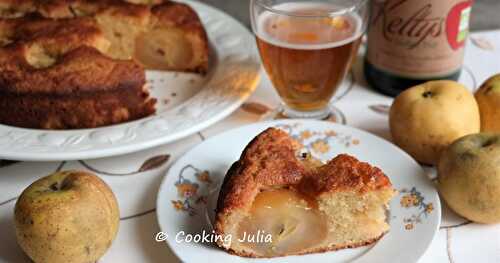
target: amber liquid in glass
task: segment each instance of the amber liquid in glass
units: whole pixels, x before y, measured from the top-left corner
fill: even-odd
[[[264,67],[278,93],[288,107],[300,111],[312,111],[324,109],[342,82],[357,52],[361,39],[360,20],[351,15],[328,17],[286,17],[268,14],[258,18],[257,43]],[[323,4],[305,4],[289,3],[289,8],[298,14],[314,14],[324,9]]]

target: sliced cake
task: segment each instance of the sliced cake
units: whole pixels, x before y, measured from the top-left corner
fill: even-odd
[[[103,31],[105,38],[112,44],[105,54],[116,59],[133,59],[150,69],[197,72],[206,73],[208,66],[208,40],[202,24],[196,12],[189,5],[166,0],[157,0],[153,1],[139,0],[134,1],[112,0],[23,0],[19,3],[9,0],[0,0],[0,15],[7,17],[25,16],[31,13],[35,13],[47,18],[57,19],[64,18],[72,18],[85,16],[96,20],[98,27]]]
[[[144,69],[166,70],[205,73],[208,69],[208,39],[200,20],[192,8],[184,4],[164,0],[140,1],[136,4],[118,0],[24,0],[20,1],[0,0],[0,123],[26,128],[61,129],[94,128],[139,119],[155,113],[155,99],[151,98],[147,89]]]
[[[231,243],[219,241],[218,245],[231,253],[247,257],[271,257],[312,253],[362,246],[373,243],[382,237],[389,229],[386,216],[388,204],[395,192],[388,177],[379,169],[345,154],[341,154],[325,164],[310,158],[297,157],[299,146],[286,132],[271,127],[259,135],[245,148],[240,159],[232,165],[225,178],[219,195],[216,212],[215,232],[223,237],[231,235]]]

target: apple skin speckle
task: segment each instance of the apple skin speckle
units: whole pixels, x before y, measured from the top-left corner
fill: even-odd
[[[119,222],[119,211],[116,199],[110,188],[100,178],[93,174],[81,171],[65,171],[52,174],[36,181],[23,191],[16,203],[14,212],[16,233],[18,244],[34,262],[96,262],[106,251],[117,234]]]
[[[500,223],[500,165],[500,134],[488,133],[477,133],[462,137],[450,145],[443,153],[438,164],[438,188],[441,196],[451,209],[460,215],[472,221],[480,223]]]

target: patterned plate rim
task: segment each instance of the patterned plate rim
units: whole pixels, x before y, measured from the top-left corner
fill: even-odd
[[[441,207],[439,195],[429,178],[411,178],[407,179],[396,179],[406,181],[414,181],[421,185],[406,186],[398,190],[398,196],[394,198],[398,205],[398,211],[404,211],[405,214],[401,213],[396,224],[401,227],[396,232],[408,231],[414,235],[421,235],[414,230],[425,226],[424,238],[420,239],[418,247],[404,246],[412,253],[399,255],[391,261],[386,256],[387,251],[392,246],[394,241],[386,241],[385,237],[364,253],[359,255],[354,261],[359,262],[373,262],[373,258],[387,262],[400,262],[402,256],[406,262],[416,262],[426,251],[438,233],[441,220]],[[195,174],[190,178],[181,175],[182,179],[189,179],[179,187],[172,188],[173,178],[177,178],[176,172],[182,173],[184,169],[179,166],[187,164],[191,165],[194,161],[189,162],[186,158],[198,150],[199,144],[190,150],[175,162],[166,173],[160,185],[157,197],[157,221],[161,230],[167,232],[172,229],[171,225],[165,225],[168,215],[176,211],[190,215],[200,200],[206,205],[211,194],[219,184],[213,185],[205,191],[203,187],[207,187],[213,181],[208,170],[203,169],[207,167],[191,167]],[[382,138],[365,131],[353,127],[322,121],[294,120],[278,120],[251,124],[233,129],[214,136],[205,140],[202,144],[211,141],[219,140],[229,133],[241,130],[248,129],[253,126],[262,130],[266,127],[299,123],[305,126],[317,123],[323,125],[327,123],[334,130],[347,129],[354,133],[369,137],[373,140],[383,141],[387,146],[392,148],[401,154],[401,158],[408,160],[415,167],[419,167],[414,172],[425,176],[425,171],[412,157],[391,143]],[[337,143],[356,145],[360,143],[356,138],[336,134],[332,134]],[[172,245],[172,241],[165,242],[179,259],[185,260],[180,250],[176,251]],[[164,200],[167,195],[171,196],[174,189],[177,188],[177,196],[179,200]],[[315,146],[310,142],[307,147],[317,147],[320,152],[322,146]],[[190,188],[189,184],[196,185],[196,189]],[[246,263],[245,258],[235,257],[239,259]]]

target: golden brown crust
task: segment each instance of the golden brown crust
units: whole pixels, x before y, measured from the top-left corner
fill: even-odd
[[[355,158],[346,154],[341,154],[319,168],[313,169],[297,157],[298,145],[286,132],[276,128],[268,128],[252,140],[244,150],[239,160],[232,165],[227,174],[221,187],[216,209],[215,232],[219,235],[224,235],[234,220],[228,219],[237,214],[243,216],[253,202],[258,193],[266,189],[279,188],[293,188],[313,199],[324,193],[328,193],[344,191],[357,191],[361,193],[384,188],[392,189],[392,185],[387,177],[380,169],[359,161]],[[374,242],[378,239],[374,239],[365,243],[346,246],[341,245],[316,251],[307,251],[311,253],[339,249],[351,246],[355,247]],[[257,257],[255,255],[232,251],[241,256]],[[219,246],[229,249],[220,243]]]
[[[148,116],[154,113],[155,99],[148,99],[148,93],[138,88],[134,89],[123,88],[121,91],[101,92],[94,92],[77,96],[53,96],[35,95],[21,96],[10,94],[4,94],[0,93],[0,119],[5,124],[19,127],[30,128],[55,129],[70,129],[91,128],[120,123],[138,119]]]
[[[193,11],[191,7],[185,4],[181,3],[175,3],[170,1],[166,1],[160,4],[152,6],[151,12],[156,19],[156,23],[159,25],[167,25],[173,27],[181,28],[185,29],[189,31],[193,31],[204,30],[197,13]]]
[[[36,15],[29,16],[13,19],[0,19],[0,28],[3,37],[10,42],[19,45],[31,45],[36,44],[48,47],[67,46],[76,46],[78,41],[80,45],[91,44],[90,40],[94,40],[104,36],[93,19],[87,17],[83,17],[72,19],[62,19],[58,20],[42,18]]]
[[[241,155],[240,160],[233,165],[226,176],[219,197],[217,211],[224,213],[228,212],[233,209],[243,208],[251,203],[260,189],[289,185],[294,185],[299,182],[306,171],[295,155],[297,149],[294,142],[284,131],[273,128],[269,128],[251,141]]]
[[[336,157],[314,171],[312,176],[308,176],[304,178],[298,188],[310,195],[315,196],[327,192],[347,190],[356,190],[359,192],[365,192],[384,188],[391,187],[390,181],[380,169],[367,163],[358,161],[356,158],[345,154],[341,154]]]
[[[71,18],[84,15],[93,15],[98,12],[108,8],[118,8],[125,12],[129,10],[133,12],[138,10],[139,5],[119,0],[21,0],[18,4],[18,0],[0,0],[0,10],[4,13],[12,13],[16,12],[21,13],[22,16],[28,13],[38,13],[44,17],[53,18]]]
[[[33,0],[0,0],[0,17],[5,18],[12,18],[24,16],[27,13],[35,12],[36,8]]]
[[[142,67],[129,61],[116,61],[104,56],[93,48],[82,46],[64,55],[57,64],[47,68],[36,69],[20,62],[26,68],[20,72],[18,68],[16,74],[10,74],[4,63],[0,68],[0,122],[10,125],[29,128],[58,129],[90,128],[119,123],[144,117],[154,113],[155,99],[149,98],[148,92],[144,90],[145,79]],[[92,72],[99,72],[99,74],[92,74]]]
[[[105,125],[109,125],[142,118],[150,115],[154,113],[154,100],[144,100],[141,96],[142,92],[128,90],[123,92],[107,92],[95,94],[91,97],[57,98],[18,96],[9,96],[1,95],[0,104],[0,118],[5,124],[13,126],[28,128],[57,129],[75,129],[99,127]]]
[[[143,25],[148,28],[152,29],[164,27],[180,29],[191,44],[194,55],[194,60],[185,68],[171,69],[181,71],[201,73],[203,74],[208,71],[208,37],[199,17],[195,11],[188,5],[166,0],[159,0],[151,1],[147,0],[129,1],[144,4],[135,4],[120,0],[36,0],[23,2],[21,6],[8,0],[0,0],[0,17],[5,17],[10,18],[9,14],[19,12],[19,16],[28,16],[32,13],[51,19],[74,18],[85,16],[90,18],[105,15],[110,15],[122,19],[130,19],[141,20]],[[71,27],[71,31],[76,30]]]
[[[143,68],[132,61],[124,61],[112,60],[97,50],[105,51],[108,43],[93,18],[85,17],[54,20],[40,17],[35,14],[21,18],[0,20],[0,29],[2,33],[2,43],[6,44],[0,51],[0,122],[9,125],[28,128],[59,129],[90,128],[114,124],[144,117],[154,113],[155,100],[149,98],[148,92],[143,90],[146,81]]]
[[[122,61],[110,59],[91,47],[81,46],[61,56],[55,64],[49,67],[43,68],[35,68],[27,63],[24,57],[17,55],[24,51],[5,49],[0,51],[0,57],[4,58],[8,58],[12,61],[17,60],[18,63],[0,63],[0,93],[11,93],[19,95],[27,94],[34,95],[67,95],[78,96],[84,93],[96,93],[102,91],[108,91],[129,88],[142,88],[146,82],[143,69],[142,67],[130,61]],[[2,57],[3,52],[8,53]]]
[[[137,4],[133,4],[122,1],[107,1],[96,3],[90,3],[87,1],[78,1],[78,3],[73,5],[75,9],[78,8],[78,9],[89,10],[85,15],[92,15],[90,16],[106,13],[119,17],[123,17],[124,19],[131,18],[143,20],[149,19],[149,17],[151,14],[151,7],[146,5]]]
[[[0,104],[6,111],[0,115],[0,123],[24,127],[54,129],[90,128],[119,123],[144,117],[153,114],[155,100],[150,98],[148,92],[144,91],[145,81],[144,68],[135,60],[120,60],[111,58],[108,50],[112,44],[106,31],[97,19],[98,15],[115,17],[121,21],[139,21],[145,31],[159,27],[180,29],[194,50],[193,60],[182,67],[170,69],[191,72],[207,73],[208,68],[208,39],[200,20],[192,8],[184,4],[158,0],[139,0],[133,1],[141,4],[128,3],[120,0],[26,0],[20,1],[0,0],[0,32]],[[85,111],[76,109],[83,106],[91,107],[86,117]],[[31,103],[35,106],[19,110]],[[49,109],[44,109],[39,105],[48,105]],[[12,116],[7,116],[6,112],[10,112]]]
[[[308,169],[297,157],[296,153],[298,149],[297,144],[286,132],[276,128],[269,128],[252,140],[244,150],[239,161],[233,164],[226,177],[219,198],[217,211],[223,213],[227,210],[242,208],[251,203],[258,192],[267,188],[274,188],[286,186],[295,188],[299,191],[311,196],[316,196],[324,192],[348,190],[356,189],[361,192],[392,186],[389,180],[381,170],[346,154],[340,154],[329,162],[315,170]]]

